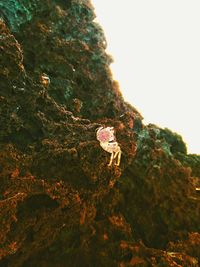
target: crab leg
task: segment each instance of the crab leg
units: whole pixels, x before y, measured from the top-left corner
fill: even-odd
[[[109,166],[111,166],[114,156],[114,152],[111,153],[110,161],[108,165]]]
[[[118,159],[116,165],[119,166],[120,165],[121,155],[121,150],[119,150],[116,154],[118,155]]]

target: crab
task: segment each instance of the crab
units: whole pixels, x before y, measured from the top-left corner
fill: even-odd
[[[121,155],[121,149],[116,140],[114,133],[114,127],[101,127],[97,129],[97,131],[96,136],[98,141],[100,142],[100,146],[106,151],[110,153],[111,153],[110,161],[108,165],[109,166],[111,166],[113,162],[113,160],[117,158],[117,162],[114,164],[118,166],[120,165]]]

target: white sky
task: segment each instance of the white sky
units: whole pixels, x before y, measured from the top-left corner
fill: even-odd
[[[108,45],[107,51],[113,56],[114,62],[111,66],[114,77],[119,83],[120,87],[125,99],[140,111],[144,118],[144,123],[153,123],[159,126],[168,128],[181,134],[188,147],[188,152],[200,154],[200,42],[200,0],[91,0],[94,6],[98,21],[104,30]]]

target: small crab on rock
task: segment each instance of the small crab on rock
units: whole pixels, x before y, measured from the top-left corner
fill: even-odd
[[[114,164],[118,166],[120,165],[121,155],[121,149],[116,140],[114,133],[114,127],[101,127],[97,129],[97,131],[96,136],[98,141],[100,142],[100,146],[106,151],[110,153],[111,153],[110,161],[108,165],[109,166],[111,166],[113,162],[113,160],[117,158],[117,162]]]

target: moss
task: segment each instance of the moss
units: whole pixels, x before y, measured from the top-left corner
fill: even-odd
[[[180,135],[166,128],[164,129],[160,129],[160,134],[158,136],[161,140],[163,137],[170,146],[171,152],[174,154],[179,152],[182,153],[186,154],[187,152],[186,144],[185,143]]]
[[[19,30],[20,26],[28,22],[32,19],[35,12],[40,9],[42,5],[39,3],[42,1],[36,0],[32,1],[18,0],[4,0],[0,2],[0,6],[2,11],[2,17],[5,18],[8,23],[11,30],[11,31],[15,32]]]
[[[81,1],[74,2],[73,1],[69,11],[70,15],[76,19],[77,23],[83,23],[83,21],[89,21],[93,20],[95,16],[94,15],[93,9],[89,2],[90,1],[84,0],[79,0]]]
[[[177,159],[180,160],[180,161],[184,166],[189,167],[191,168],[192,172],[192,176],[196,177],[200,177],[200,167],[199,169],[200,163],[200,155],[194,154],[188,154],[188,155],[181,153],[177,153],[176,156]]]

